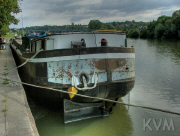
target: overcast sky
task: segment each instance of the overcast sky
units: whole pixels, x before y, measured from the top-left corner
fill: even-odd
[[[160,15],[164,15],[171,16],[173,12],[180,9],[180,0],[24,0],[19,3],[22,10],[22,12],[14,16],[20,20],[19,25],[11,25],[10,28],[18,28],[22,27],[22,17],[23,19],[23,27],[33,26],[52,25],[67,25],[73,23],[86,25],[90,22],[88,21],[97,19],[102,22],[123,21],[130,20],[141,21],[145,21],[156,20]]]

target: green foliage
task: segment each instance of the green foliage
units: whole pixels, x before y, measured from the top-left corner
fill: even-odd
[[[9,25],[13,23],[13,24],[17,24],[18,23],[18,19],[15,18],[12,14],[12,13],[16,13],[16,14],[20,12],[21,11],[18,5],[18,4],[17,0],[0,0],[1,5],[0,8],[0,33],[4,35],[5,34],[9,31]]]
[[[146,30],[141,31],[140,37],[143,38],[149,38],[166,39],[180,39],[180,10],[175,11],[172,15],[172,17],[166,16],[167,15],[162,15],[159,17],[158,17],[157,21],[153,21],[149,23]]]
[[[103,25],[103,23],[98,20],[90,20],[89,25],[88,23],[88,28],[91,29],[101,29]]]
[[[140,34],[140,33],[138,29],[133,29],[135,30],[130,30],[127,35],[127,37],[134,38],[139,38]]]
[[[5,111],[4,116],[5,117],[7,117],[7,113]]]
[[[140,34],[140,38],[147,38],[148,36],[148,31],[149,30],[145,29],[141,31]]]
[[[177,30],[177,26],[175,24],[171,24],[170,29],[170,35],[169,33],[170,38],[177,38],[177,34],[178,34]],[[168,31],[169,26],[167,29]]]
[[[7,98],[5,97],[3,100],[3,102],[7,102]]]
[[[60,26],[55,25],[49,26],[51,25],[37,26],[25,27],[24,30],[29,33],[30,32],[39,31],[37,30],[45,31],[49,30],[50,31],[54,31],[52,30],[59,31],[90,31],[99,29],[104,30],[110,29],[123,30],[125,32],[129,30],[136,29],[136,28],[140,30],[145,28],[150,23],[140,21],[140,22],[131,21],[119,22],[112,22],[104,23],[98,20],[90,20],[89,25],[74,24],[70,25],[66,25]],[[19,35],[22,35],[22,29],[17,30],[11,29],[11,31],[15,32]]]
[[[158,17],[157,21],[159,22],[157,23],[160,23],[164,25],[166,21],[167,20],[171,18],[165,15],[161,15],[163,16]]]
[[[7,107],[4,107],[3,112],[7,112],[8,111]]]
[[[176,17],[173,21],[173,22],[176,26],[179,31],[180,29],[180,16],[178,17]]]
[[[6,72],[4,72],[3,75],[6,76],[9,74]]]
[[[180,31],[178,31],[178,37],[180,40]]]
[[[45,30],[43,31],[52,30],[64,30],[64,31],[68,30],[81,31],[81,30],[90,31],[100,29],[102,30],[109,29],[123,30],[127,35],[127,37],[136,38],[140,37],[141,38],[146,38],[173,39],[180,39],[180,10],[176,10],[172,15],[172,17],[164,15],[159,16],[157,19],[157,21],[155,20],[148,22],[141,22],[143,21],[138,22],[134,20],[130,21],[126,20],[125,22],[121,22],[117,21],[118,22],[113,21],[113,22],[104,23],[98,20],[90,20],[89,24],[87,25],[80,25],[82,24],[75,25],[74,23],[71,25],[55,26],[57,25],[49,26],[48,25],[42,26],[38,26],[26,27],[25,30],[29,32],[33,32],[35,30]],[[21,32],[20,30],[19,33]]]
[[[172,15],[173,20],[180,16],[180,10],[176,10],[178,11],[175,11]]]
[[[108,24],[106,25],[107,29],[115,29],[115,28],[112,24]]]
[[[62,31],[62,30],[64,31],[68,30],[77,31],[88,30],[87,25],[76,24],[74,25],[67,25],[59,26],[55,25],[51,26],[50,25],[38,26],[25,27],[24,30],[29,33],[32,33],[37,30],[49,31],[52,30],[59,31],[57,30]],[[22,29],[21,29],[15,33],[19,34],[17,35],[22,35]],[[14,31],[16,30],[11,30]]]
[[[163,35],[164,31],[164,27],[160,22],[155,28],[154,32],[155,34],[156,39],[157,38],[161,38]]]
[[[9,84],[10,83],[6,80],[4,80],[2,84],[5,85]]]
[[[10,33],[3,36],[5,38],[13,38],[14,36],[15,35]]]

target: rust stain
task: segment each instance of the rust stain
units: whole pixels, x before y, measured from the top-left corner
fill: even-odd
[[[69,64],[68,69],[71,69],[71,65],[70,66]]]
[[[67,72],[66,74],[70,77],[72,77],[72,76],[71,72]]]
[[[74,72],[77,74],[79,74],[79,71]]]
[[[124,59],[107,59],[107,64],[106,63],[105,59],[102,59],[98,61],[94,61],[95,65],[96,68],[100,70],[106,70],[106,64],[107,66],[107,67],[109,70],[113,70],[118,68],[121,67],[125,66],[126,62],[126,60]]]
[[[102,59],[98,61],[94,61],[95,65],[96,68],[100,70],[106,70],[106,66],[105,59]]]
[[[126,64],[126,60],[124,59],[108,59],[107,61],[107,65],[108,69],[112,70],[116,69],[120,67],[122,67]]]
[[[72,67],[70,62],[70,66],[69,64],[68,69],[71,69]]]
[[[62,73],[58,76],[61,78],[65,77],[64,76]]]
[[[126,63],[126,59],[118,59],[120,67],[123,67]]]

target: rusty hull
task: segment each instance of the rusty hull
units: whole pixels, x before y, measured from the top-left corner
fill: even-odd
[[[67,89],[71,86],[71,82],[72,74],[78,78],[80,84],[79,87],[84,87],[80,80],[81,74],[86,74],[88,78],[88,83],[87,81],[88,86],[93,86],[92,80],[92,76],[94,72],[98,74],[98,82],[97,87],[91,90],[82,91],[78,91],[78,94],[81,94],[89,96],[98,97],[115,100],[117,98],[125,96],[134,86],[135,78],[135,58],[107,58],[103,59],[87,59],[75,60],[53,61],[36,63],[32,62],[29,62],[18,70],[22,81],[31,84],[50,87],[60,89],[67,91]],[[68,94],[61,93],[46,89],[42,89],[28,86],[24,85],[26,92],[30,97],[39,102],[46,105],[57,106],[62,106],[63,102],[63,99],[70,99]],[[112,47],[106,48],[106,47],[102,49],[102,52],[120,52],[126,53],[126,52],[130,53],[134,53],[134,49],[130,48],[123,48],[122,49],[117,48],[117,50]],[[43,52],[38,55],[37,58],[44,58],[48,57],[48,55],[52,57],[61,54],[62,50],[54,51]],[[22,57],[13,49],[13,54],[15,58],[17,65],[21,64],[25,61],[23,57],[34,54],[26,54]],[[93,99],[89,99],[81,97],[75,96],[71,101],[80,102],[96,102],[99,100]],[[97,49],[95,48],[90,49],[83,49],[79,52],[85,52],[88,53]],[[67,53],[63,50],[64,54],[70,53],[70,50],[68,48]],[[97,53],[101,52],[99,47]]]

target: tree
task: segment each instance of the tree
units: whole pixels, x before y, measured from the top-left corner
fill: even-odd
[[[164,25],[166,21],[167,20],[171,18],[172,17],[169,17],[165,15],[160,15],[162,16],[158,17],[157,21],[159,22],[157,23],[160,23]]]
[[[167,22],[164,27],[164,32],[162,38],[164,39],[168,39],[172,38],[172,35],[169,24]]]
[[[180,17],[180,10],[176,10],[172,15],[173,20],[177,18],[178,17]]]
[[[135,30],[130,30],[127,35],[127,37],[134,38],[138,38],[140,34],[140,33],[138,29],[133,29]]]
[[[180,40],[180,31],[178,31],[178,37]]]
[[[98,20],[90,20],[89,25],[88,23],[88,28],[91,29],[101,29],[101,28],[103,25],[103,23]]]
[[[132,20],[132,23],[135,23],[135,20]]]
[[[142,29],[144,30],[141,30],[140,34],[140,38],[147,38],[148,34],[148,33],[147,29]]]
[[[106,24],[107,29],[115,29],[115,27],[111,24]]]
[[[155,28],[154,33],[156,38],[162,38],[164,31],[164,27],[160,22]]]
[[[9,30],[9,25],[12,24],[16,24],[20,21],[14,17],[11,13],[16,13],[16,14],[20,12],[21,11],[18,4],[18,0],[0,0],[1,5],[0,8],[0,33],[2,34],[6,34]]]
[[[168,19],[165,21],[165,25],[169,27],[170,27],[172,23],[172,19]]]
[[[179,29],[180,31],[180,16],[178,17],[176,17],[173,21],[173,22],[176,26],[178,31]]]
[[[118,27],[119,23],[118,25],[118,22],[114,22],[116,21],[112,22],[112,24],[114,27]]]
[[[152,20],[154,21],[150,22],[151,23],[147,26],[148,34],[148,38],[154,38],[155,37],[154,32],[155,28],[157,24],[157,21]]]
[[[172,24],[171,25],[170,30],[171,34],[171,38],[177,38],[178,37],[178,33],[176,25]]]

